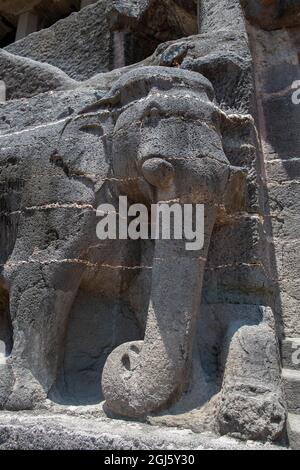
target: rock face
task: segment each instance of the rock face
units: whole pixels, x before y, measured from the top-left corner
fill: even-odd
[[[87,7],[59,21],[49,28],[33,34],[6,47],[8,52],[50,64],[59,68],[65,72],[72,78],[80,80],[88,79],[97,73],[106,72],[117,66],[128,65],[141,60],[152,54],[160,42],[197,33],[197,6],[195,0],[185,3],[172,0],[140,2],[133,2],[99,0],[96,4]]]
[[[6,83],[8,100],[0,106],[0,405],[6,411],[47,409],[50,414],[74,404],[81,410],[93,404],[99,411],[101,401],[107,417],[145,420],[152,424],[183,427],[197,432],[208,431],[237,438],[285,443],[288,399],[283,386],[279,342],[284,335],[299,336],[296,285],[278,281],[276,260],[271,251],[272,236],[265,168],[266,153],[259,140],[272,132],[271,126],[258,127],[278,98],[278,87],[256,57],[271,61],[264,51],[260,57],[254,46],[253,26],[247,25],[239,0],[203,0],[196,11],[197,2],[167,1],[131,1],[101,1],[0,51],[0,79]],[[120,235],[101,241],[97,236],[100,203],[110,215],[117,208],[117,221],[124,219],[119,197],[138,208],[162,202],[171,211],[174,201],[181,212],[186,204],[204,204],[204,243],[192,251],[185,249],[190,238],[176,239],[128,239]],[[272,186],[270,196],[291,209],[297,198],[297,187],[291,192]],[[277,307],[279,294],[289,292],[294,302],[295,315]],[[272,135],[283,153],[289,151],[273,130]],[[258,84],[263,82],[269,96],[256,94]],[[282,164],[273,178],[285,178]],[[12,425],[3,411],[4,424],[5,430]],[[144,59],[134,64],[129,57]],[[248,33],[252,43],[253,57],[250,52]],[[258,31],[255,36],[274,34]],[[138,39],[141,51],[134,52]]]
[[[290,443],[294,448],[299,448],[300,444],[299,390],[300,382],[298,354],[299,355],[300,322],[299,309],[299,269],[300,265],[298,251],[300,233],[299,226],[299,198],[297,194],[299,183],[299,146],[298,123],[300,118],[299,97],[299,63],[300,41],[299,2],[287,1],[283,2],[272,2],[265,8],[272,9],[272,15],[264,16],[260,14],[253,17],[248,28],[253,57],[256,84],[258,117],[262,144],[262,159],[264,166],[266,191],[264,196],[266,210],[265,231],[268,236],[268,255],[274,284],[272,306],[276,317],[281,320],[279,327],[285,338],[282,343],[283,382],[289,411],[288,432]],[[250,3],[246,14],[250,12]],[[252,2],[257,4],[263,2]]]
[[[286,337],[300,337],[300,320],[298,310],[298,296],[299,262],[297,256],[300,232],[298,212],[299,198],[297,194],[299,183],[299,157],[300,143],[297,128],[300,117],[300,110],[299,105],[293,103],[293,94],[297,94],[297,82],[299,78],[299,28],[266,32],[249,26],[249,32],[253,49],[259,118],[261,123],[262,147],[266,177],[267,191],[265,196],[267,215],[265,229],[272,241],[269,247],[270,253],[270,262],[273,266],[274,272],[273,276],[278,285],[274,299],[274,308],[283,323],[282,328]],[[284,122],[289,122],[288,129]],[[291,88],[295,82],[296,88]],[[273,50],[276,43],[277,50]]]
[[[107,16],[112,29],[118,30],[123,29],[136,31],[143,35],[154,36],[161,41],[197,33],[197,0],[148,0],[135,2],[119,0],[114,0],[108,4],[107,11]]]
[[[3,412],[1,418],[0,432],[1,436],[0,450],[20,450],[24,449],[37,450],[98,450],[129,451],[146,450],[150,452],[154,449],[167,451],[176,450],[188,450],[192,451],[203,450],[278,450],[278,447],[268,443],[247,443],[225,437],[209,436],[205,434],[196,434],[190,431],[169,429],[164,427],[150,426],[148,424],[113,421],[109,421],[103,417],[95,417],[91,420],[87,420],[83,415],[75,416],[56,415],[48,412],[37,415],[33,412],[19,412],[17,415]]]
[[[59,69],[48,64],[43,64],[39,62],[11,54],[3,50],[0,50],[0,69],[1,79],[5,82],[7,99],[29,98],[29,97],[50,91],[76,88],[76,81],[71,78]],[[26,80],[23,79],[25,75]]]
[[[29,36],[6,47],[8,52],[52,65],[59,68],[74,79],[83,80],[89,78],[96,73],[105,72],[111,69],[113,65],[111,61],[113,57],[112,46],[112,40],[106,19],[105,12],[106,0],[99,0],[96,5],[92,5],[59,21],[49,28],[32,34]]]
[[[241,2],[244,6],[246,15],[250,22],[259,26],[267,30],[274,30],[287,27],[294,27],[299,25],[300,4],[298,0],[243,0]]]

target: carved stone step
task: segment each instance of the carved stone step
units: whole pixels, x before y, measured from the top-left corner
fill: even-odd
[[[282,356],[283,367],[289,369],[295,369],[300,371],[300,338],[285,338],[287,339],[283,340],[281,348]]]
[[[295,370],[291,369],[283,369],[282,374],[284,385],[285,392],[288,406],[288,410],[292,413],[300,414],[300,371]]]
[[[289,414],[288,419],[288,431],[289,443],[290,447],[294,450],[300,450],[300,415],[293,414]]]

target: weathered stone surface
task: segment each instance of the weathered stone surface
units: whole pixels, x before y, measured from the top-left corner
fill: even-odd
[[[18,15],[24,12],[28,11],[32,9],[37,9],[38,12],[41,9],[45,11],[51,15],[51,8],[53,15],[53,10],[58,13],[62,15],[66,15],[72,11],[72,0],[12,0],[8,1],[4,0],[1,0],[0,5],[0,10],[2,14],[9,15],[8,18],[12,16]],[[76,6],[79,6],[78,0],[73,0]]]
[[[192,0],[190,5],[183,6],[180,0],[170,5],[167,0],[164,4],[151,1],[133,6],[130,1],[125,8],[124,2],[115,4],[106,0],[99,1],[68,17],[61,20],[49,28],[40,31],[10,45],[5,49],[9,52],[39,61],[48,63],[60,68],[72,78],[80,80],[87,79],[100,72],[105,72],[112,69],[121,61],[120,66],[128,65],[143,59],[154,51],[161,41],[168,40],[197,32],[197,18],[196,3]],[[132,27],[127,26],[127,22],[118,22],[117,26],[113,24],[114,12],[123,12],[125,17],[134,18]],[[116,36],[109,30],[114,29],[125,31]],[[142,13],[133,14],[130,10],[141,9]],[[107,16],[110,21],[106,20],[105,10],[108,9]]]
[[[268,32],[250,26],[249,30],[253,53],[256,81],[257,96],[263,155],[265,160],[264,168],[267,187],[264,196],[265,230],[270,242],[270,263],[274,278],[279,278],[274,287],[274,293],[277,297],[275,304],[275,315],[282,318],[284,334],[288,336],[299,336],[299,304],[298,294],[299,284],[297,280],[299,276],[298,246],[297,242],[300,234],[298,196],[298,157],[299,153],[298,122],[299,106],[293,103],[292,95],[294,91],[291,84],[299,78],[299,28],[284,29]]]
[[[231,338],[222,392],[220,411],[218,416],[221,433],[230,434],[236,436],[244,436],[254,440],[276,439],[281,437],[285,428],[286,420],[285,402],[281,388],[281,375],[278,350],[278,346],[272,329],[266,325],[259,326],[244,326]],[[266,371],[266,361],[269,365]]]
[[[107,16],[112,29],[133,31],[150,37],[153,36],[160,41],[164,41],[183,36],[188,36],[197,33],[198,26],[197,21],[197,0],[140,0],[136,1],[128,0],[113,0],[107,4]]]
[[[239,436],[255,438],[260,431],[259,439],[265,439],[268,434],[274,435],[280,432],[285,415],[279,402],[276,409],[276,400],[280,400],[280,385],[278,381],[278,363],[272,370],[273,375],[267,378],[266,376],[257,377],[257,365],[266,357],[262,350],[266,350],[269,358],[276,357],[277,353],[273,357],[272,350],[274,343],[274,333],[271,333],[272,321],[265,310],[251,306],[223,305],[207,306],[203,305],[198,323],[197,346],[202,361],[195,360],[194,367],[198,367],[201,362],[205,379],[200,388],[196,373],[192,388],[173,410],[170,417],[167,412],[163,418],[154,420],[154,424],[164,423],[170,426],[190,427],[199,433],[204,426],[198,418],[197,406],[201,408],[202,399],[208,400],[205,394],[218,393],[218,383],[220,387],[222,383],[221,379],[225,366],[226,381],[236,384],[244,383],[243,390],[234,396],[224,392],[223,397],[227,397],[226,409],[230,409],[230,400],[234,399],[235,418],[239,424],[231,423],[233,433]],[[237,367],[227,360],[228,348],[228,342],[234,332],[235,340],[230,342],[235,349],[234,357],[243,363]],[[248,394],[247,389],[252,384],[251,394],[256,406],[252,406],[252,411],[245,414],[244,406],[251,406],[251,402],[246,398]],[[219,421],[224,409],[223,400],[208,405],[219,410]],[[252,419],[251,413],[257,413],[258,398],[265,414],[260,413],[259,418]],[[266,424],[274,413],[279,413],[280,420],[271,425]],[[261,395],[262,390],[273,386],[275,395]],[[208,430],[218,430],[218,421],[211,422]],[[93,437],[97,428],[95,418],[93,418],[93,427],[89,428]],[[138,445],[147,446],[143,439],[136,435]],[[55,447],[58,443],[45,439],[46,445]],[[238,402],[243,406],[243,413],[238,414]],[[252,354],[245,354],[245,347],[248,352],[253,345]],[[188,407],[195,408],[190,416],[188,412]],[[62,417],[60,423],[66,425],[67,420]],[[241,349],[239,343],[241,336],[243,337],[242,347]],[[74,447],[79,446],[79,442],[76,437]],[[88,441],[83,441],[82,446],[89,446]],[[19,431],[14,429],[10,428],[13,435]],[[259,324],[265,316],[265,323]],[[11,440],[7,440],[5,446],[9,445]],[[258,341],[261,334],[263,336],[262,341]],[[264,367],[259,366],[259,370],[264,371]],[[99,413],[99,408],[95,408],[95,413]],[[49,429],[50,422],[45,418]],[[22,445],[28,445],[26,439]],[[101,446],[100,441],[97,440],[97,445]],[[216,349],[220,351],[216,357]],[[152,446],[160,445],[152,442]],[[115,444],[120,446],[120,440]],[[38,447],[39,439],[35,442]],[[249,335],[246,328],[250,328]],[[69,441],[64,440],[67,446]],[[227,421],[227,433],[229,425]],[[205,389],[202,385],[207,384]],[[174,412],[179,414],[174,416]],[[67,407],[66,411],[70,414]]]
[[[300,338],[286,338],[282,343],[281,348],[281,352],[283,367],[289,369],[291,369],[300,370]]]
[[[215,122],[215,110],[211,107],[209,99],[205,96],[212,96],[211,84],[198,74],[182,70],[161,68],[146,68],[130,72],[118,81],[116,86],[101,100],[97,104],[86,110],[87,113],[73,119],[68,117],[62,119],[56,123],[51,124],[51,115],[49,126],[25,129],[19,159],[27,166],[18,165],[21,170],[23,183],[20,187],[23,193],[20,218],[16,241],[10,261],[6,266],[5,277],[9,280],[11,295],[13,295],[14,284],[26,289],[20,305],[17,296],[15,301],[11,300],[11,314],[15,319],[14,324],[19,321],[27,321],[14,312],[14,308],[25,308],[29,301],[31,305],[31,316],[34,312],[37,322],[40,300],[34,308],[34,299],[42,298],[46,308],[47,291],[50,287],[39,289],[39,283],[44,286],[44,282],[40,277],[39,270],[34,268],[43,262],[42,275],[46,280],[46,286],[52,285],[53,292],[57,295],[57,309],[61,303],[70,305],[74,303],[76,313],[81,311],[80,305],[86,304],[86,291],[97,289],[98,293],[95,302],[101,304],[101,295],[108,295],[109,290],[115,299],[118,291],[122,299],[121,283],[118,288],[119,274],[116,270],[113,275],[107,272],[107,267],[114,265],[112,253],[107,246],[103,252],[103,245],[100,259],[97,249],[89,260],[82,259],[82,266],[80,252],[92,243],[90,236],[92,232],[91,227],[94,216],[90,208],[94,206],[92,186],[83,184],[82,176],[91,180],[96,186],[100,192],[97,198],[104,197],[106,189],[101,184],[108,176],[108,168],[104,162],[101,163],[101,156],[106,147],[97,147],[102,142],[97,143],[103,132],[102,128],[108,126],[105,135],[112,130],[106,116],[105,106],[110,103],[119,104],[126,107],[130,101],[136,102],[136,108],[132,107],[127,110],[128,118],[119,111],[118,120],[113,134],[113,150],[117,151],[116,155],[139,155],[143,159],[147,154],[154,156],[157,136],[159,136],[160,150],[160,159],[164,154],[169,155],[170,140],[164,128],[163,119],[157,122],[155,138],[150,127],[145,127],[145,138],[136,141],[135,134],[135,126],[131,131],[126,122],[132,123],[134,118],[143,119],[145,111],[156,99],[156,92],[152,90],[169,88],[171,78],[174,85],[160,97],[160,113],[167,112],[169,122],[168,129],[171,125],[171,105],[173,106],[174,126],[179,126],[178,131],[187,124],[183,122],[175,123],[179,118],[193,116],[196,111],[199,118],[199,108],[194,98],[200,97],[203,102],[202,118],[206,123],[210,119]],[[83,339],[77,346],[72,339],[80,326],[80,322],[69,330],[70,338],[70,355],[66,357],[66,361],[61,371],[62,377],[67,375],[67,391],[62,389],[59,384],[60,379],[55,383],[59,369],[59,357],[61,353],[62,344],[57,335],[57,327],[63,333],[66,327],[66,317],[62,317],[57,311],[52,317],[51,329],[47,328],[48,334],[56,334],[56,342],[52,345],[51,336],[47,339],[42,337],[43,345],[48,344],[49,352],[44,356],[39,346],[38,338],[34,339],[37,348],[36,353],[30,351],[39,361],[26,358],[26,340],[15,334],[13,352],[7,362],[7,367],[14,371],[15,379],[11,392],[7,391],[8,395],[5,401],[5,407],[9,409],[31,408],[39,401],[45,399],[43,393],[51,391],[49,396],[53,399],[60,402],[69,401],[83,404],[86,393],[85,388],[80,385],[80,380],[77,373],[72,369],[77,357],[78,364],[84,364],[85,358],[80,359],[75,350],[82,346],[88,353]],[[122,414],[144,415],[170,402],[170,396],[177,387],[177,382],[181,386],[185,384],[188,370],[186,366],[190,361],[189,350],[191,346],[191,340],[188,336],[186,346],[182,343],[182,347],[186,347],[186,358],[181,366],[177,364],[175,368],[178,372],[178,377],[174,378],[175,382],[173,387],[171,378],[165,375],[168,368],[164,366],[161,370],[163,375],[157,375],[153,386],[157,394],[161,393],[162,397],[157,396],[154,401],[148,407],[143,398],[139,403],[132,390],[128,396],[134,403],[128,408],[118,404],[116,409],[116,401],[113,394],[120,389],[119,372],[112,378],[111,374],[115,374],[113,357],[118,357],[119,349],[114,350],[104,369],[104,375],[109,370],[110,378],[105,375],[103,379],[105,397],[109,408]],[[221,134],[208,134],[215,144],[213,151],[208,139],[202,147],[202,158],[205,163],[205,153],[209,155],[214,152],[216,161],[213,172],[210,177],[209,165],[205,170],[207,180],[203,179],[203,171],[205,167],[201,166],[202,180],[201,187],[205,190],[203,194],[205,199],[212,202],[216,196],[225,192],[210,189],[211,185],[223,185],[224,171],[222,167],[229,169],[229,163],[222,152],[216,152]],[[166,310],[170,308],[170,314],[181,305],[183,310],[187,308],[187,301],[184,296],[185,291],[190,298],[191,286],[190,278],[185,275],[188,285],[182,284],[182,292],[176,287],[177,293],[174,299],[175,303],[165,304],[160,292],[165,280],[167,287],[169,282],[167,278],[170,271],[170,266],[166,267],[160,261],[156,267],[157,273],[152,272],[152,302],[158,296],[157,306],[164,312],[164,317],[167,321]],[[130,172],[129,159],[125,167],[120,159],[114,161],[114,152],[111,158],[114,166],[114,174],[120,182],[121,191],[127,191],[130,197],[138,198],[150,197],[143,195],[143,186],[134,188],[132,184],[128,186],[124,183],[128,177],[136,177],[134,168]],[[208,132],[197,123],[194,128],[189,127],[189,136],[195,136],[189,141],[182,142],[175,140],[171,149],[173,159],[176,164],[176,151],[180,155],[182,145],[194,155],[193,139],[197,142],[198,131]],[[83,274],[82,270],[86,261],[96,263],[99,267],[98,277],[102,279],[99,284],[95,281],[91,285],[89,270],[84,274],[82,288],[81,299],[73,297],[77,291],[75,287]],[[146,333],[144,344],[152,347],[152,354],[148,356],[144,351],[146,361],[151,357],[152,365],[155,358],[154,351],[159,346],[156,330],[152,325],[150,310],[148,311]],[[203,272],[203,265],[196,263],[186,253],[179,254],[180,247],[175,245],[175,250],[173,254],[175,261],[179,255],[182,262],[186,264],[190,273],[195,273],[199,269]],[[44,208],[46,212],[50,211],[55,208],[52,226],[45,234],[37,233],[33,236],[34,226],[48,226],[40,209]],[[33,192],[35,181],[41,174],[41,168],[45,169],[45,165],[49,168],[47,177],[51,184],[47,193],[44,188]],[[63,241],[66,237],[62,230],[61,223],[62,218],[70,219],[75,232],[66,246]],[[117,266],[126,266],[133,263],[138,265],[138,260],[133,261],[133,254],[125,244],[126,250],[123,255],[130,258],[122,259],[121,251],[117,251],[119,259],[115,262]],[[190,197],[199,197],[193,190],[193,185],[199,186],[197,177],[194,182],[191,178],[190,196],[184,192],[184,187],[180,188],[180,180],[176,183],[178,195],[183,194],[184,201],[188,201]],[[180,342],[179,337],[176,341],[171,333],[169,339],[165,344],[169,344],[172,361],[178,361],[175,345]],[[104,364],[105,354],[99,348],[97,353],[93,349],[90,354],[98,354],[100,363],[94,368],[94,377],[101,373],[101,363]],[[186,99],[181,101],[182,92],[191,85],[194,89],[188,108]],[[159,260],[166,252],[168,246],[164,242],[160,248],[158,245],[155,257]],[[67,274],[69,277],[68,286],[62,290],[58,289],[60,277]],[[80,228],[80,224],[76,214],[78,210],[84,210],[86,223],[84,227]],[[2,139],[9,149],[14,138],[14,134],[3,134]],[[27,179],[27,173],[23,171],[27,167],[29,155],[32,161],[29,168],[35,168],[33,175]],[[127,129],[131,138],[128,142],[124,141],[122,132],[123,128]],[[163,356],[160,351],[157,355],[157,372],[161,366]],[[38,331],[44,331],[43,319],[39,314],[38,325]],[[99,391],[95,390],[94,394],[89,395],[91,400],[99,401]],[[9,193],[6,198],[6,212],[11,211]],[[200,286],[198,281],[195,287],[195,295],[200,293]],[[51,259],[55,260],[49,264],[47,250],[52,251]],[[213,218],[205,229],[212,231]],[[153,334],[157,342],[148,341],[147,328],[150,339]],[[19,350],[24,350],[22,363],[19,358]],[[141,369],[142,374],[147,374],[147,368],[145,364]],[[30,336],[30,330],[25,324],[22,328]],[[94,381],[92,368],[89,373],[89,380]],[[272,438],[279,437],[270,431],[267,437]],[[41,148],[47,148],[47,152],[42,151],[43,159],[40,162]],[[103,313],[108,308],[113,309],[113,305],[109,307],[103,303]],[[137,327],[136,334],[137,340],[142,334]],[[23,247],[18,240],[29,240]],[[33,255],[32,263],[23,262]],[[10,161],[10,151],[5,156],[6,161]],[[169,298],[163,290],[163,297],[169,302]],[[82,139],[78,141],[78,132],[82,132]],[[175,335],[180,336],[180,331],[177,326]],[[126,393],[122,391],[122,401],[126,398]],[[140,100],[146,93],[146,99],[144,103]],[[55,319],[56,315],[60,318],[59,326]],[[91,340],[86,336],[87,344],[92,344]],[[187,322],[193,324],[194,320],[187,318]],[[51,355],[51,364],[45,359]],[[135,357],[136,365],[142,359]],[[65,260],[61,267],[58,259]],[[122,332],[129,338],[125,327]],[[52,138],[60,133],[63,137],[57,138]],[[23,220],[28,210],[25,226]],[[53,308],[53,302],[49,302],[49,308]],[[91,394],[91,389],[86,381],[87,388]],[[35,380],[30,376],[34,370]],[[150,144],[152,140],[154,146],[152,151]],[[78,153],[82,155],[81,160],[77,158]],[[101,197],[101,186],[105,192]],[[56,209],[57,200],[59,194],[59,204]],[[110,285],[115,286],[112,291],[108,286]],[[20,392],[21,383],[23,383],[22,394]],[[179,373],[182,370],[186,379]],[[207,244],[209,241],[209,235],[207,231]],[[155,288],[156,277],[159,282]],[[144,383],[150,385],[148,378]],[[122,148],[126,142],[126,151]],[[186,333],[186,324],[183,324],[184,330]],[[126,350],[126,344],[120,347]],[[195,167],[195,178],[198,171]],[[197,275],[193,275],[194,279],[198,279]],[[32,287],[28,289],[28,281]],[[134,351],[138,357],[138,349]],[[153,365],[149,370],[152,374]],[[37,265],[34,260],[37,255]],[[93,305],[87,307],[90,311]],[[90,361],[87,356],[87,366]],[[102,286],[99,291],[97,285]],[[194,102],[197,106],[194,111]],[[158,316],[159,309],[155,312]],[[190,312],[195,318],[195,313]],[[125,340],[120,339],[120,344]],[[6,387],[11,389],[11,384]],[[179,397],[182,392],[177,392]],[[140,142],[138,148],[136,142]],[[50,188],[56,188],[55,192]],[[112,360],[112,366],[108,366]],[[164,145],[165,135],[167,138]],[[78,265],[75,269],[74,263]],[[119,140],[119,133],[122,140]],[[174,136],[179,132],[174,132]],[[131,282],[129,277],[127,282]],[[141,379],[139,383],[141,388]]]
[[[105,398],[104,410],[108,420],[118,417],[145,419],[154,424],[184,427],[199,432],[205,430],[246,439],[284,442],[287,411],[282,385],[278,339],[282,334],[299,335],[299,294],[297,223],[292,221],[298,212],[298,178],[295,163],[298,142],[294,123],[288,133],[292,140],[290,150],[277,135],[282,126],[276,116],[278,106],[290,117],[289,91],[284,73],[272,81],[270,72],[280,70],[286,43],[282,37],[279,60],[266,49],[279,37],[276,33],[253,52],[254,62],[262,60],[254,87],[253,64],[241,7],[238,0],[202,0],[199,13],[199,34],[192,35],[191,24],[195,25],[195,2],[149,2],[113,2],[108,13],[114,28],[123,28],[112,39],[105,17],[103,0],[45,30],[14,44],[2,53],[10,101],[0,106],[0,336],[2,343],[0,373],[0,407],[7,410],[49,409],[53,414],[59,405],[97,405]],[[205,204],[205,247],[189,253],[183,240],[99,240],[96,235],[96,208],[101,202],[118,206],[119,195],[127,195],[129,202],[149,205],[158,201]],[[107,72],[111,67],[125,65],[126,34],[160,43],[155,52],[141,63]],[[27,415],[17,429],[6,422],[4,448],[15,447],[18,434],[31,420]],[[56,424],[48,415],[54,432],[42,445],[44,430],[36,431],[36,447],[57,447]],[[80,432],[71,444],[68,436],[64,447],[94,448],[90,438]],[[296,74],[294,50],[288,57],[290,79]],[[108,442],[95,430],[100,448]],[[63,417],[60,425],[69,437],[68,425]],[[29,446],[30,432],[18,446]],[[117,61],[114,53],[117,45],[123,50]],[[289,163],[276,172],[279,159]],[[137,447],[151,445],[138,437]],[[264,168],[263,156],[275,166]]]
[[[146,197],[141,192],[142,186],[137,182],[135,188],[131,179],[137,176],[133,159],[135,155],[142,163],[148,155],[161,157],[155,161],[167,160],[175,168],[174,179],[164,187],[158,186],[162,198],[168,200],[175,197],[181,202],[192,200],[206,200],[210,210],[206,217],[206,239],[208,244],[204,249],[192,254],[185,251],[182,242],[157,242],[154,257],[159,262],[154,264],[152,274],[152,290],[144,343],[123,344],[110,355],[105,366],[102,379],[102,385],[108,408],[117,414],[136,417],[145,415],[159,410],[180,396],[185,385],[191,357],[193,326],[196,317],[195,304],[189,304],[188,298],[194,299],[201,290],[203,267],[201,258],[205,258],[209,245],[210,235],[216,216],[212,204],[218,204],[219,187],[222,192],[226,191],[226,180],[228,179],[229,163],[223,153],[217,151],[219,136],[217,132],[208,133],[201,150],[202,159],[191,163],[199,151],[195,145],[201,133],[205,133],[200,121],[194,126],[190,123],[198,107],[198,116],[202,121],[216,125],[213,109],[210,104],[211,88],[208,82],[195,73],[175,69],[171,70],[162,67],[141,69],[130,73],[115,86],[106,99],[125,107],[117,122],[113,135],[113,149],[112,158],[115,163],[115,174],[122,182],[131,178],[130,186],[125,183],[121,186],[130,197]],[[189,163],[193,168],[193,176],[190,180],[190,196],[186,192],[178,176]],[[168,279],[168,273],[174,270],[179,258],[183,272],[177,269],[178,281],[174,292]],[[150,108],[155,107],[159,98],[159,116],[168,116],[167,121],[147,117]],[[135,119],[145,121],[145,130],[137,142]],[[181,311],[185,313],[185,320],[182,324],[175,322],[173,328],[169,328],[175,311],[179,316]],[[192,85],[194,90],[190,99],[182,92]],[[211,155],[213,145],[215,159],[206,164],[206,155]],[[128,100],[138,99],[137,103],[127,110]],[[120,155],[132,155],[125,163],[121,161]],[[131,141],[124,140],[124,131],[131,136]],[[185,147],[186,163],[180,158]],[[150,122],[156,121],[154,134]],[[202,104],[201,119],[198,105],[202,100]],[[189,135],[189,140],[183,140],[183,135]],[[174,80],[170,89],[170,78]],[[133,90],[129,94],[122,90]],[[196,189],[202,187],[201,193]],[[190,298],[191,288],[194,292]],[[157,183],[151,179],[152,185]],[[148,181],[148,172],[145,179]],[[195,258],[195,253],[200,259]]]
[[[287,399],[288,408],[292,413],[296,413],[300,414],[300,372],[292,369],[283,369],[282,378],[283,376],[283,382]]]
[[[37,62],[33,60],[17,56],[0,49],[0,79],[5,82],[7,99],[28,98],[52,90],[62,90],[71,89],[76,87],[76,81],[73,80],[60,70],[50,65]]]
[[[295,181],[299,182],[300,178],[300,158],[290,158],[292,159],[282,160],[279,159],[275,160],[271,160],[266,163],[266,169],[268,177],[270,184],[275,182],[281,184],[285,182],[291,181]]]
[[[28,100],[20,99],[4,102],[1,107],[0,135],[6,135],[21,132],[28,132],[28,128],[38,128],[40,125],[44,127],[54,122],[66,120],[69,116],[76,115],[82,108],[82,106],[87,106],[91,104],[98,98],[105,94],[105,90],[102,91],[84,87],[83,89],[69,90],[65,91],[47,92],[35,96]]]
[[[295,95],[299,78],[299,26],[298,2],[246,2],[246,11],[252,24],[259,25],[248,27],[254,62],[258,110],[262,147],[263,169],[266,187],[264,194],[265,231],[269,241],[269,267],[275,280],[273,289],[274,311],[282,335],[289,338],[282,343],[283,381],[287,405],[290,412],[299,412],[299,404],[297,398],[299,394],[297,377],[298,371],[297,363],[292,361],[297,350],[292,351],[300,334],[299,305],[299,239],[300,235],[298,193],[299,180],[298,161],[300,146],[298,136],[299,106],[295,100]],[[299,448],[298,416],[290,414],[288,432],[290,444],[293,448]],[[263,31],[259,27],[263,28],[270,31]],[[298,26],[289,29],[288,26]]]
[[[241,111],[249,109],[252,97],[252,85],[251,62],[233,53],[228,52],[227,54],[221,53],[210,54],[202,58],[191,61],[185,59],[183,66],[188,69],[196,71],[205,75],[213,84],[218,102],[227,110],[237,109]]]
[[[154,424],[164,424],[189,428],[197,432],[202,430],[228,433],[245,438],[262,439],[281,437],[284,430],[286,417],[285,404],[281,384],[279,354],[274,329],[274,323],[270,309],[252,305],[233,305],[228,304],[201,305],[200,310],[194,356],[193,376],[187,392],[177,404],[159,416],[151,419]],[[270,359],[272,363],[271,369],[266,372],[265,363]]]
[[[48,29],[42,30],[6,47],[8,52],[38,61],[47,63],[59,68],[65,72],[68,76],[74,79],[81,80],[87,79],[97,73],[109,71],[112,66],[112,48],[111,35],[106,21],[105,12],[106,0],[99,0],[96,5],[92,5],[59,21]]]
[[[296,450],[300,450],[300,419],[299,415],[294,414],[290,413],[292,414],[289,414],[288,423],[288,427],[289,443],[292,449]]]
[[[266,137],[273,150],[273,158],[278,158],[285,160],[297,158],[300,145],[299,135],[296,130],[300,119],[300,106],[297,106],[293,103],[292,98],[293,90],[289,90],[286,94],[276,95],[265,98],[263,102],[266,124]],[[287,122],[291,123],[288,127],[283,124]]]
[[[240,31],[245,31],[245,23],[243,19],[242,9],[239,1],[233,0],[202,0],[199,4],[200,30],[202,32],[218,31],[220,29],[230,30],[235,32]],[[223,15],[219,15],[221,11]]]
[[[300,371],[291,369],[283,369],[283,382],[287,399],[287,403],[289,411],[292,413],[300,414]]]
[[[271,0],[267,1],[263,0],[242,0],[241,2],[245,9],[246,16],[252,24],[256,24],[265,29],[270,30],[299,26],[300,22],[300,8],[298,0]]]
[[[2,413],[0,419],[0,428],[1,438],[0,449],[5,450],[13,449],[26,450],[105,450],[109,449],[118,451],[127,450],[196,450],[278,450],[282,448],[266,444],[261,444],[252,442],[242,443],[234,439],[215,436],[211,434],[195,434],[190,431],[169,429],[155,426],[117,421],[111,421],[91,416],[89,420],[84,414],[78,417],[70,415],[70,410],[66,409],[66,415],[59,414],[54,415],[47,412],[37,415],[33,413],[20,413],[16,416],[12,413]]]

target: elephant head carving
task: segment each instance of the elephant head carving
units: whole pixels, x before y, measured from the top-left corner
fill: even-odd
[[[106,361],[102,377],[102,386],[107,408],[118,415],[130,417],[140,417],[165,409],[182,395],[188,382],[191,365],[191,356],[196,318],[200,302],[204,269],[212,231],[228,190],[232,169],[223,149],[220,128],[221,112],[214,103],[212,86],[202,75],[184,70],[160,67],[143,67],[124,75],[100,104],[109,105],[115,121],[112,137],[112,166],[120,194],[126,194],[133,202],[155,203],[163,201],[169,204],[175,201],[181,204],[204,204],[205,209],[204,226],[205,239],[203,249],[196,251],[186,251],[185,240],[156,240],[152,271],[152,285],[144,340],[122,345],[113,351]]]

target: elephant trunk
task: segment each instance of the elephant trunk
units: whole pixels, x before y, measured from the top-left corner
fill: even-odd
[[[190,371],[193,340],[196,327],[196,320],[201,297],[202,285],[206,259],[212,230],[215,220],[215,210],[211,207],[205,215],[205,247],[200,251],[187,251],[185,240],[156,240],[152,277],[152,288],[150,300],[144,341],[125,343],[113,351],[107,359],[102,376],[102,388],[108,409],[118,415],[135,418],[154,413],[166,408],[180,398],[187,384]]]

